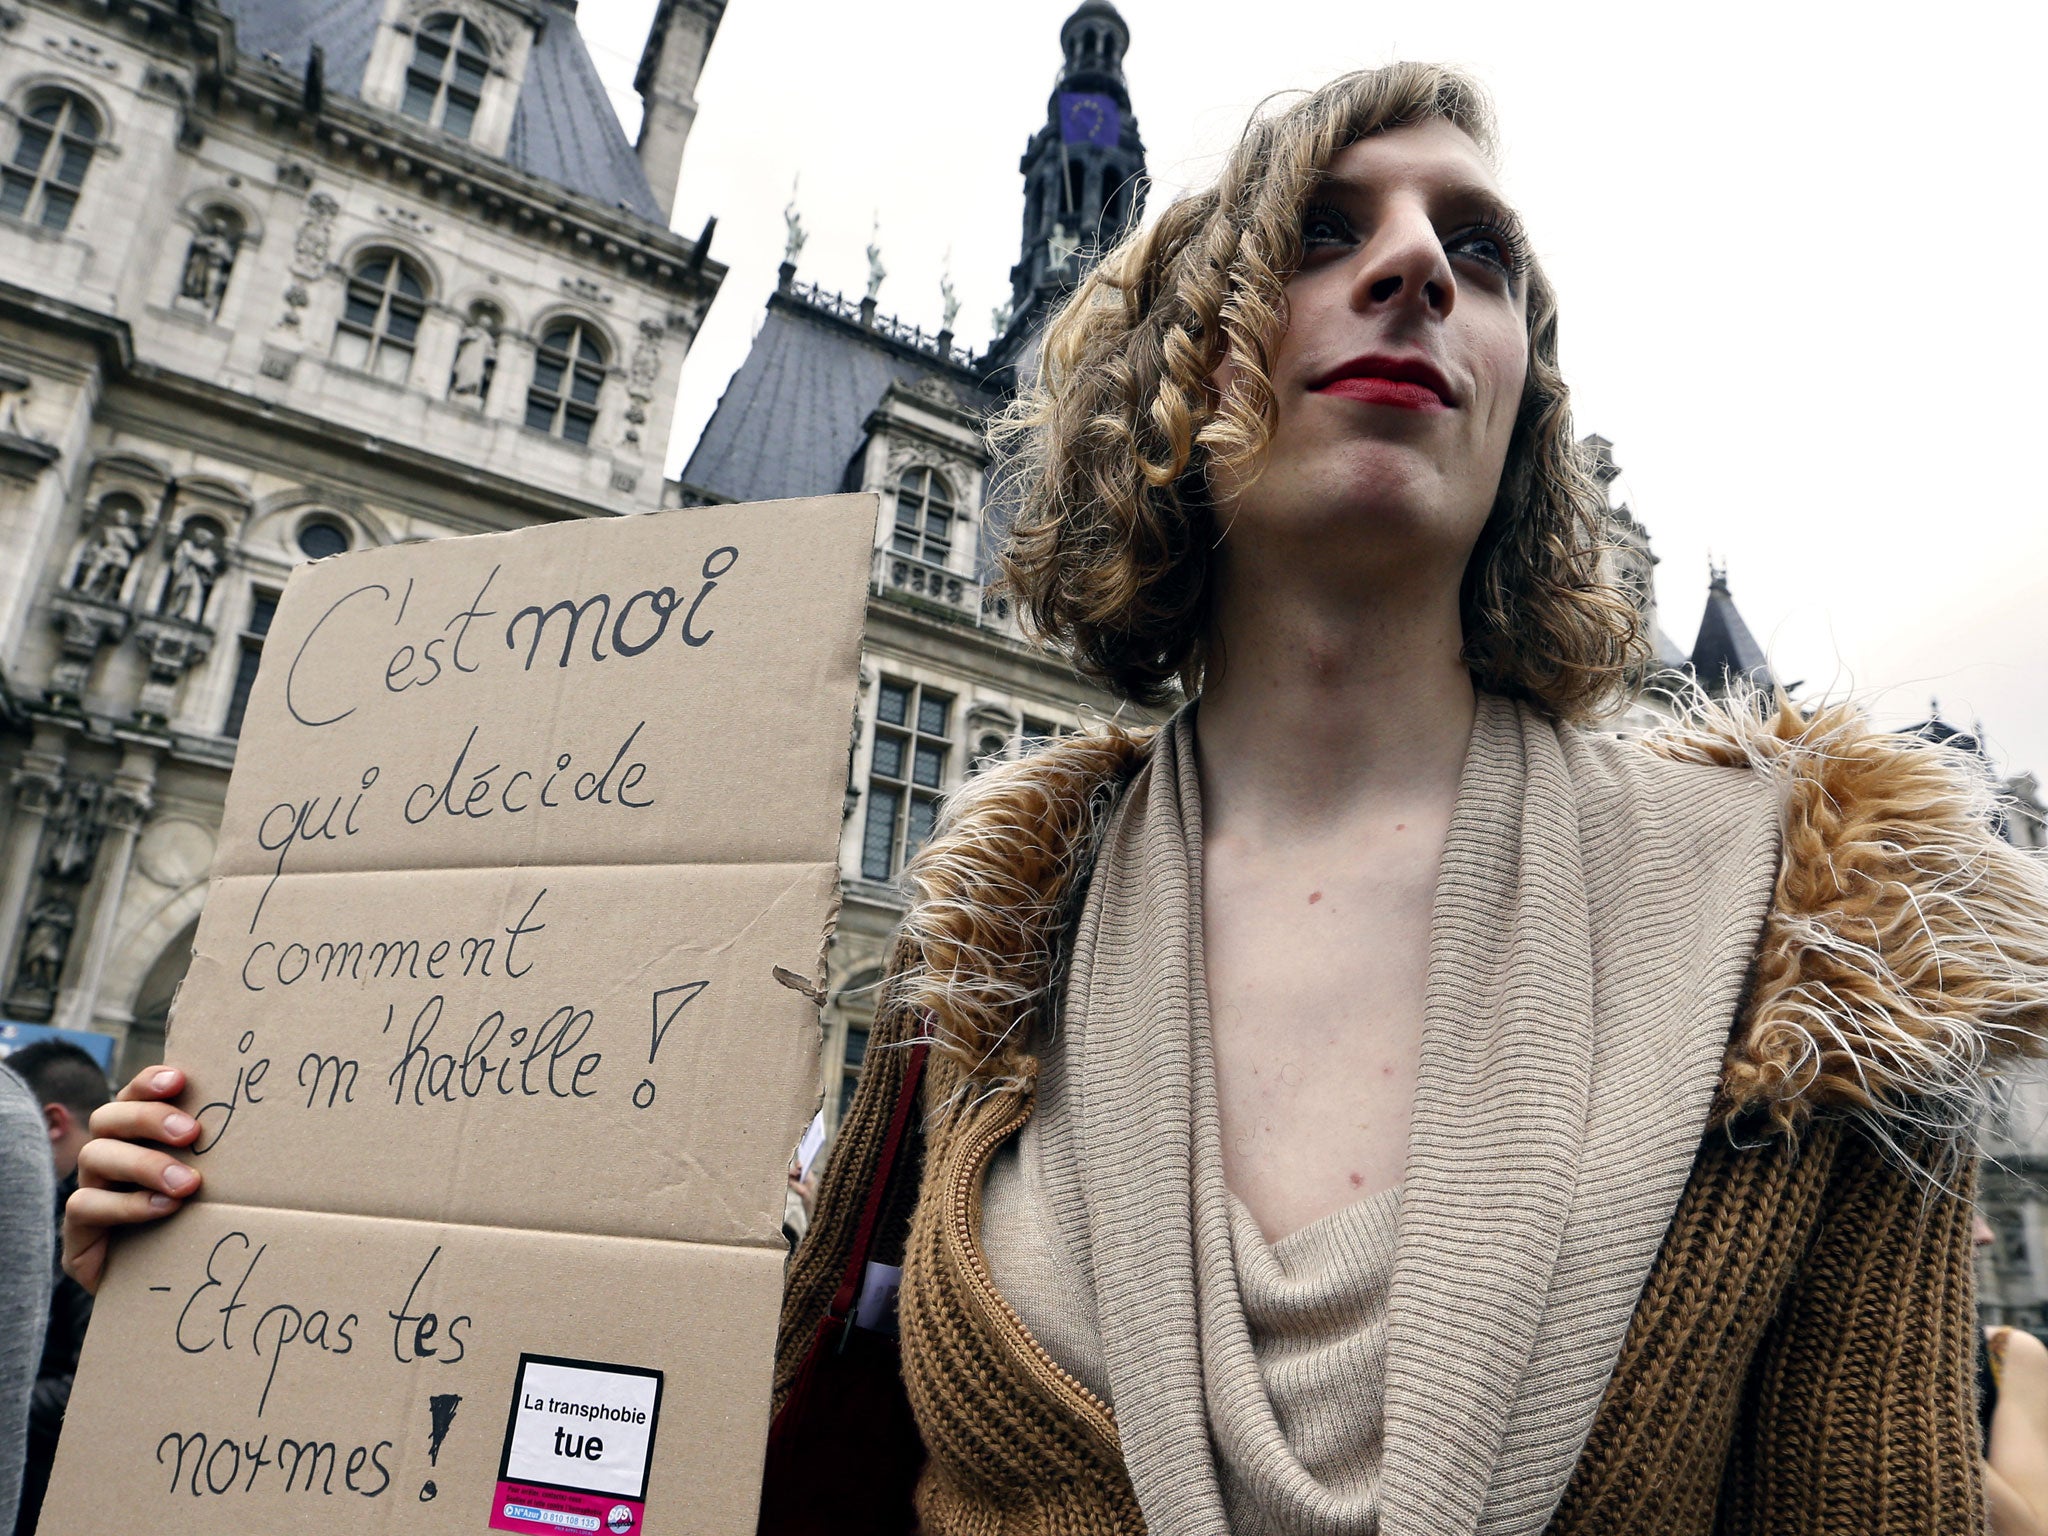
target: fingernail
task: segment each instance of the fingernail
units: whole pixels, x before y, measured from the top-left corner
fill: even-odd
[[[171,1209],[176,1203],[171,1197],[161,1194],[151,1194],[148,1198],[148,1205],[152,1210],[166,1211]]]
[[[169,1091],[177,1086],[177,1074],[174,1070],[166,1069],[154,1074],[151,1080],[151,1086],[158,1091]]]
[[[182,1137],[191,1131],[195,1123],[192,1118],[182,1113],[172,1113],[164,1120],[164,1130],[166,1135],[173,1138]]]
[[[182,1165],[173,1163],[164,1171],[162,1182],[174,1194],[181,1194],[190,1189],[196,1182],[196,1176]]]

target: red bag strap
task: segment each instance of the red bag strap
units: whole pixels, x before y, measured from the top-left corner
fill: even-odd
[[[867,1262],[888,1187],[916,1105],[919,1085],[929,1046],[927,1042],[920,1041],[911,1046],[902,1081],[850,1249],[847,1265],[826,1315],[828,1322],[843,1322],[845,1329],[851,1328]]]

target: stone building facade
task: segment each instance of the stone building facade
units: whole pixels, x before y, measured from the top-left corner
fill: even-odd
[[[651,110],[637,151],[625,138],[580,39],[568,0],[0,0],[0,775],[0,1015],[114,1034],[123,1067],[154,1059],[196,922],[243,707],[279,591],[295,564],[346,549],[658,507],[678,371],[723,274],[707,242],[670,233],[668,214],[694,87],[723,3],[665,0],[640,75]]]
[[[940,799],[983,765],[1107,717],[1146,723],[1026,640],[1006,601],[991,592],[1002,515],[985,429],[1028,368],[1047,315],[1097,251],[1143,214],[1144,154],[1121,67],[1130,32],[1107,0],[1085,0],[1060,28],[1061,59],[1043,123],[1030,134],[1019,166],[1026,188],[1019,257],[993,344],[979,356],[955,346],[950,308],[931,331],[878,310],[879,269],[863,298],[850,298],[798,281],[796,260],[803,237],[793,209],[790,251],[752,347],[670,492],[672,502],[688,505],[868,490],[880,497],[841,850],[843,904],[830,954],[824,1104],[834,1127],[859,1071],[887,943],[904,907],[898,883],[906,860],[927,834]]]

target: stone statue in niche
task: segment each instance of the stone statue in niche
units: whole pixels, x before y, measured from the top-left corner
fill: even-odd
[[[41,902],[30,915],[23,942],[17,974],[17,987],[24,992],[53,996],[58,989],[63,963],[76,920],[76,911],[71,902],[60,896],[52,896]]]
[[[90,867],[97,851],[100,827],[98,816],[99,785],[93,780],[74,780],[69,784],[49,835],[44,864],[45,873],[53,879],[69,881],[82,878]]]
[[[71,589],[80,595],[108,602],[117,602],[129,571],[141,547],[143,536],[125,504],[117,503],[103,511],[101,519],[80,557],[71,582]]]
[[[209,315],[218,314],[239,247],[241,232],[239,219],[225,210],[215,209],[206,214],[189,247],[181,279],[180,296],[203,306]]]
[[[30,429],[24,418],[24,413],[32,388],[32,380],[11,375],[0,380],[0,434],[33,441],[40,439]]]
[[[225,562],[220,533],[208,520],[194,519],[185,525],[173,549],[170,572],[158,610],[159,615],[196,624],[203,622],[208,598]]]
[[[479,306],[470,312],[457,347],[451,379],[451,397],[480,410],[483,406],[494,370],[498,341],[496,316],[485,307]]]

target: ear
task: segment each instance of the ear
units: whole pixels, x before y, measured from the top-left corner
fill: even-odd
[[[43,1105],[44,1118],[49,1139],[53,1144],[63,1142],[77,1126],[77,1118],[68,1107],[60,1103],[53,1102]]]

